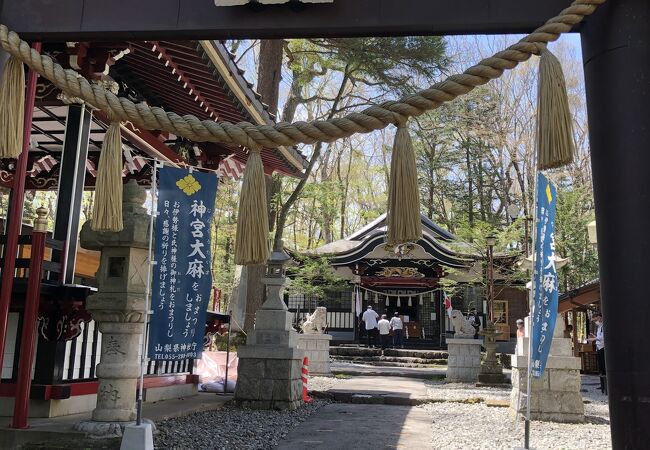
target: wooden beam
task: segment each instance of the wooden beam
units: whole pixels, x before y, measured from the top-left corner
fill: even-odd
[[[0,22],[20,33],[24,39],[40,39],[44,41],[65,41],[127,39],[204,39],[375,36],[528,33],[569,5],[570,0],[336,0],[332,3],[308,4],[294,2],[278,5],[253,4],[230,7],[216,7],[213,1],[153,0],[85,0],[82,8],[78,0],[3,0]]]

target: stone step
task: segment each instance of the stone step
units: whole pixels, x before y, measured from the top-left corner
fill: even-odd
[[[398,357],[406,357],[426,359],[447,359],[447,352],[440,350],[423,350],[401,349],[387,349],[385,352],[385,356]],[[343,356],[381,356],[381,349],[364,347],[338,346],[332,346],[330,349],[330,355]]]
[[[337,361],[364,362],[373,362],[392,363],[411,364],[440,365],[444,365],[447,363],[447,359],[429,359],[409,357],[375,356],[343,356],[333,355],[330,359]]]
[[[328,391],[324,392],[318,391],[310,391],[310,395],[316,398],[323,398],[342,403],[363,404],[377,404],[407,406],[416,406],[433,402],[433,401],[425,397],[413,397],[409,395],[396,393],[394,394],[380,394],[360,393],[333,391]]]
[[[446,367],[446,364],[424,364],[406,363],[394,362],[372,361],[349,361],[368,366],[384,367],[403,368],[435,368]],[[349,362],[344,360],[338,360],[344,362]]]

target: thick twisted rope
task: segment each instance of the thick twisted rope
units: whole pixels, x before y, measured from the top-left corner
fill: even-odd
[[[77,97],[117,119],[130,122],[137,126],[152,130],[163,130],[194,141],[211,141],[250,147],[254,145],[270,148],[294,145],[300,143],[310,144],[320,141],[329,142],[358,133],[365,133],[384,128],[390,124],[403,123],[408,117],[419,116],[471,91],[475,88],[501,76],[505,70],[509,70],[526,61],[533,55],[538,55],[547,43],[557,40],[561,34],[568,32],[607,0],[575,0],[570,6],[518,42],[469,68],[461,74],[454,75],[425,89],[396,101],[385,102],[345,116],[324,121],[286,123],[282,122],[272,125],[255,125],[248,122],[232,123],[201,120],[191,115],[184,116],[142,103],[137,104],[123,97],[119,97],[102,87],[91,83],[73,70],[65,69],[48,57],[34,50],[14,32],[8,30],[6,26],[0,24],[0,46],[10,54],[19,58],[32,69],[50,81],[69,96]]]

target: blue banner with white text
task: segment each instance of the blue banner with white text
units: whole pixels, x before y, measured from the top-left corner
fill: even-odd
[[[558,308],[558,280],[556,264],[555,241],[555,218],[557,199],[556,189],[550,181],[542,174],[538,172],[537,187],[536,224],[536,239],[534,247],[534,263],[533,304],[531,335],[532,342],[531,357],[532,375],[537,378],[543,375],[553,336]]]
[[[204,173],[171,167],[163,167],[159,171],[157,210],[158,214],[155,225],[154,267],[152,285],[152,316],[150,317],[148,355],[151,360],[180,360],[201,357],[207,308],[212,286],[210,232],[218,179],[214,173]]]

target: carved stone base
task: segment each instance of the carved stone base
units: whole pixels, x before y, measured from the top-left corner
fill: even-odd
[[[111,438],[122,437],[125,429],[128,426],[136,425],[136,421],[124,422],[109,422],[87,421],[83,421],[74,425],[74,430],[85,433],[91,437],[96,438]],[[151,425],[153,433],[156,431],[154,422],[148,419],[143,419],[143,422]]]

